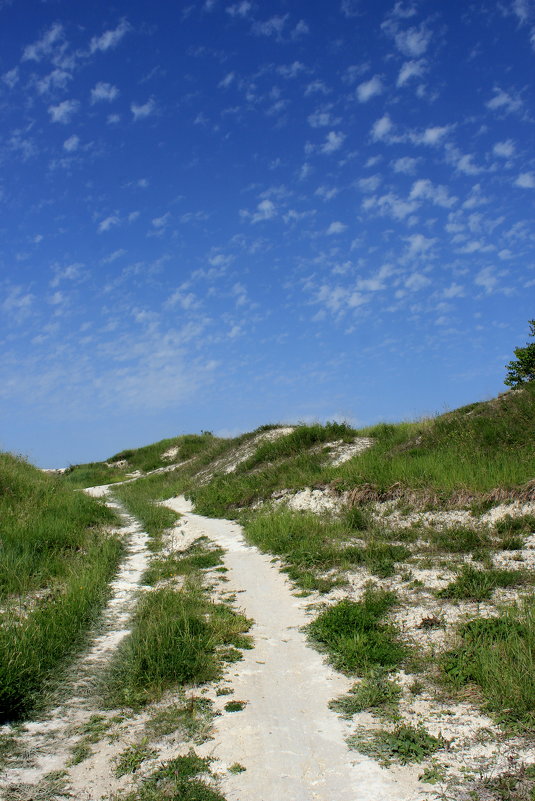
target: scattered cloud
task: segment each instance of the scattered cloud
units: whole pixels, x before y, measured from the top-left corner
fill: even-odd
[[[119,225],[120,221],[119,217],[116,215],[110,215],[99,223],[98,228],[98,232],[100,233],[109,231],[112,227]]]
[[[356,92],[359,102],[363,103],[368,101],[373,97],[381,94],[384,90],[382,81],[379,75],[374,75],[371,79],[358,85]]]
[[[91,103],[94,104],[101,101],[111,102],[118,96],[119,92],[118,88],[109,83],[99,81],[91,91]]]
[[[56,45],[64,40],[64,29],[62,23],[56,22],[48,28],[38,40],[32,44],[25,47],[22,56],[22,61],[34,61],[38,62],[52,53]]]
[[[535,174],[532,172],[524,172],[519,175],[515,181],[515,185],[520,188],[531,189],[535,188]]]
[[[48,107],[48,111],[52,122],[57,122],[62,124],[66,124],[70,122],[72,117],[78,110],[80,105],[79,101],[72,99],[63,101],[57,105]]]
[[[327,136],[325,141],[321,148],[321,152],[325,154],[330,154],[339,150],[341,147],[346,137],[346,135],[340,132],[330,131]]]
[[[388,141],[393,131],[394,126],[389,115],[385,114],[374,123],[371,130],[371,136],[373,141]]]
[[[134,121],[146,118],[154,114],[156,110],[156,104],[153,98],[150,98],[146,103],[142,104],[132,103],[130,106]]]
[[[502,142],[498,142],[494,145],[493,150],[494,155],[505,158],[510,158],[514,155],[515,151],[515,146],[513,141],[511,139]]]
[[[416,167],[418,163],[418,159],[411,157],[402,157],[392,161],[392,165],[394,172],[398,173],[409,174],[414,174]]]
[[[442,185],[435,185],[428,179],[420,179],[413,183],[409,197],[411,199],[419,199],[428,200],[438,206],[445,208],[451,208],[458,200],[458,198],[450,195],[446,186]]]
[[[511,94],[503,90],[499,87],[495,86],[493,90],[495,95],[486,103],[486,107],[490,109],[490,110],[502,112],[506,114],[517,112],[522,108],[522,101],[517,95]]]
[[[45,94],[58,89],[65,89],[69,81],[72,80],[72,74],[60,68],[56,68],[51,72],[37,81],[36,83],[36,87],[39,94]]]
[[[63,148],[70,153],[74,152],[78,149],[80,141],[79,137],[77,135],[73,135],[66,139],[63,144]]]
[[[115,29],[109,29],[99,36],[91,39],[89,48],[91,55],[97,51],[104,52],[115,47],[132,28],[126,19],[122,19]]]
[[[333,235],[343,233],[347,229],[347,225],[339,221],[333,221],[329,226],[326,232],[327,235]]]
[[[261,36],[265,36],[269,37],[272,36],[279,40],[282,38],[282,33],[289,18],[289,14],[281,16],[276,15],[263,22],[258,21],[253,24],[253,32]]]
[[[252,4],[247,0],[243,0],[240,2],[235,3],[225,9],[230,16],[244,18],[248,16],[252,8]]]
[[[411,60],[404,63],[400,70],[397,81],[397,86],[401,87],[408,83],[411,79],[423,77],[426,67],[426,62],[421,59],[419,60]]]

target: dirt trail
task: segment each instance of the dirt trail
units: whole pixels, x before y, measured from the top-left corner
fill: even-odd
[[[191,505],[184,497],[167,500],[166,505],[184,515],[180,523],[187,535],[206,536],[226,550],[225,564],[228,569],[228,589],[239,594],[237,602],[241,610],[255,621],[252,632],[255,642],[254,650],[244,652],[244,659],[234,667],[230,678],[234,699],[248,702],[243,711],[216,718],[216,744],[204,746],[204,753],[213,756],[227,766],[237,761],[247,769],[238,775],[226,775],[222,786],[229,801],[385,801],[400,801],[409,797],[410,790],[393,779],[376,762],[349,750],[344,742],[343,723],[328,708],[329,700],[347,690],[349,682],[326,665],[320,654],[308,646],[301,627],[311,620],[306,611],[306,600],[295,597],[287,580],[274,565],[271,559],[245,543],[240,526],[230,521],[206,518],[191,513]]]

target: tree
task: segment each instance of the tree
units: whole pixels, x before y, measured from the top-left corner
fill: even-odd
[[[535,342],[528,344],[524,347],[515,348],[514,353],[517,359],[508,363],[507,368],[508,372],[505,381],[505,385],[514,387],[529,381],[535,380]],[[528,321],[531,331],[529,335],[535,337],[535,320]]]

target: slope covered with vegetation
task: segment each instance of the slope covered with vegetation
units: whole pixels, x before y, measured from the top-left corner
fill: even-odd
[[[16,718],[34,706],[45,685],[64,663],[66,658],[83,640],[88,627],[107,596],[107,585],[121,555],[121,544],[118,537],[109,533],[109,525],[116,522],[113,513],[101,503],[69,488],[56,477],[45,474],[21,459],[6,453],[0,453],[0,518],[2,522],[0,541],[0,720]]]

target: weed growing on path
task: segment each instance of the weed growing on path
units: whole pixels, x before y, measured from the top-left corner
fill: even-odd
[[[192,750],[188,755],[177,757],[163,765],[148,777],[144,779],[137,789],[120,797],[120,801],[167,801],[171,799],[178,801],[226,801],[220,792],[198,777],[204,774],[210,774],[209,761],[198,757]]]
[[[174,704],[155,712],[145,725],[146,732],[152,738],[160,738],[178,731],[184,739],[191,740],[197,744],[204,742],[208,739],[213,717],[213,702],[209,699],[191,695],[188,699],[184,697],[181,704]]]
[[[124,775],[136,772],[143,762],[148,759],[155,757],[158,752],[149,748],[146,739],[140,743],[134,744],[126,748],[122,753],[118,755],[116,762],[115,773],[116,777],[120,777]]]
[[[348,740],[349,745],[359,751],[379,761],[382,765],[387,766],[393,761],[403,764],[422,761],[436,751],[445,746],[444,740],[430,735],[423,726],[415,727],[405,724],[401,724],[392,731],[386,729],[367,731],[362,731],[352,736]]]
[[[137,607],[131,632],[118,649],[107,677],[107,702],[115,706],[141,706],[159,697],[167,687],[207,681],[216,678],[220,672],[219,645],[240,644],[244,632],[248,630],[251,622],[225,605],[212,603],[200,587],[189,581],[180,592],[165,588],[144,594]]]
[[[348,693],[332,701],[329,706],[347,719],[358,713],[364,711],[369,711],[386,716],[396,716],[402,691],[399,685],[389,679],[382,670],[374,669],[358,683],[354,685]]]

